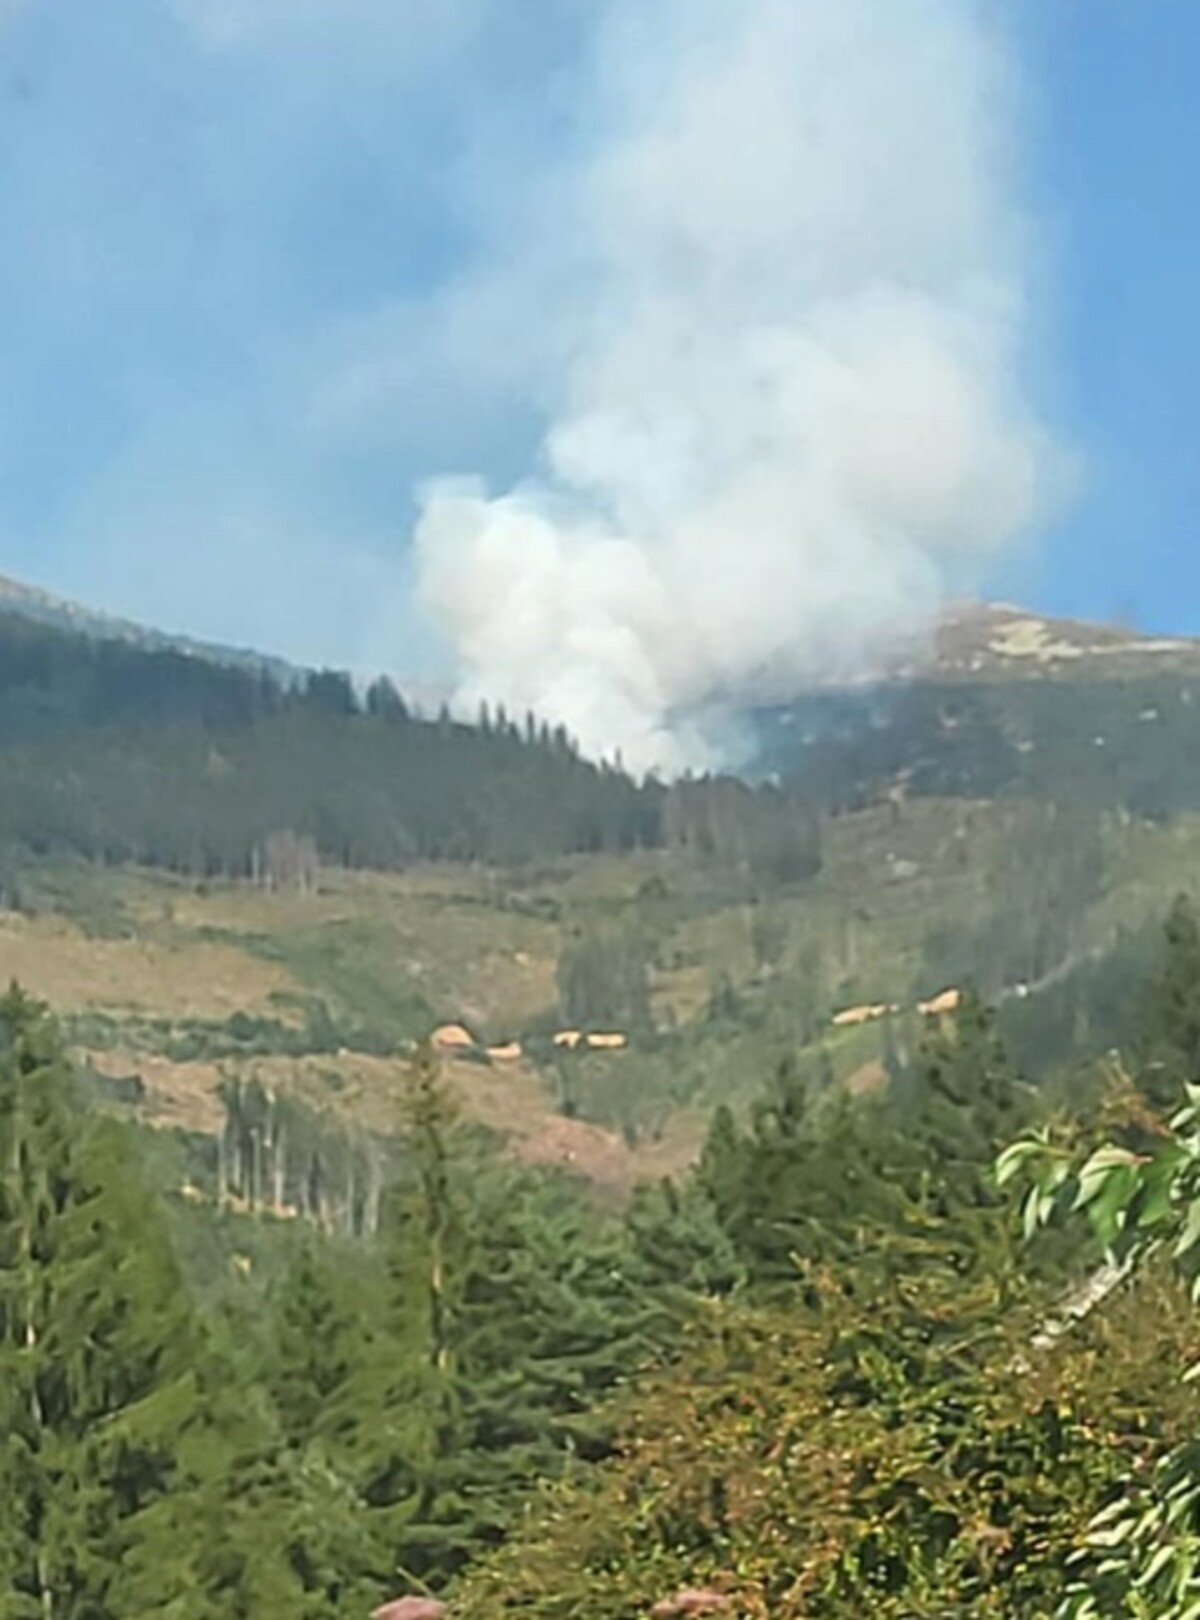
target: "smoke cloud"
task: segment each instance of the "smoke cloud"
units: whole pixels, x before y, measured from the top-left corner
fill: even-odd
[[[548,423],[538,464],[517,487],[495,495],[477,479],[438,480],[424,491],[416,537],[421,596],[456,648],[464,703],[482,697],[566,723],[587,750],[667,772],[708,761],[711,716],[727,704],[789,692],[806,680],[866,673],[892,645],[928,624],[948,595],[970,588],[1003,549],[1038,526],[1058,485],[1063,462],[1023,397],[1033,236],[1020,204],[1019,90],[1005,44],[971,0],[610,0],[596,43],[585,121],[598,138],[560,171],[535,208],[516,209],[500,267],[463,290],[463,299],[538,310],[528,380]],[[495,338],[520,347],[520,329]]]

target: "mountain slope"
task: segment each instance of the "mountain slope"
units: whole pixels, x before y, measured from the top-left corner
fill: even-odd
[[[938,660],[922,677],[808,697],[756,715],[763,768],[788,779],[786,790],[729,780],[645,785],[579,758],[562,734],[497,718],[481,728],[415,718],[387,682],[359,698],[344,675],[314,674],[285,687],[267,673],[101,632],[0,612],[0,977],[16,974],[65,1013],[76,1049],[112,1094],[128,1092],[155,1121],[209,1130],[221,1121],[221,1075],[302,1097],[349,1129],[387,1130],[409,1046],[441,1023],[465,1023],[478,1044],[449,1065],[467,1111],[527,1156],[570,1163],[615,1186],[687,1158],[716,1102],[749,1099],[781,1062],[861,1091],[886,1083],[920,1039],[919,1001],[969,979],[1002,1005],[1006,1035],[1041,1067],[1119,1041],[1155,924],[1200,848],[1200,706],[1191,702],[1195,653],[992,609],[947,624]],[[569,1052],[552,1035],[573,1027],[621,1033],[620,1050]],[[842,1008],[897,1007],[857,1028],[833,1024]]]
[[[931,658],[911,664],[908,673],[919,676],[998,678],[1035,673],[1078,679],[1086,675],[1105,679],[1172,672],[1200,673],[1200,641],[1191,638],[1146,636],[1124,627],[1044,617],[1005,603],[967,603],[947,611],[937,628]]]
[[[794,796],[725,779],[668,789],[581,758],[563,729],[497,714],[468,726],[443,711],[433,720],[414,714],[389,680],[377,680],[362,694],[345,674],[322,670],[282,684],[266,669],[210,660],[170,645],[154,646],[0,612],[0,741],[7,790],[0,800],[0,846],[111,861],[134,861],[208,875],[253,877],[282,845],[293,862],[303,848],[330,864],[391,869],[417,859],[480,859],[502,864],[700,839],[722,859],[741,861],[776,877],[811,870],[818,857],[814,817]]]
[[[754,770],[804,787],[826,808],[839,809],[906,796],[1031,797],[1159,819],[1200,805],[1200,657],[1200,641],[1141,637],[1115,629],[1040,618],[1006,607],[972,607],[946,617],[933,647],[896,666],[896,672],[853,687],[818,690],[755,710],[748,720],[755,740]]]
[[[15,615],[60,630],[74,632],[96,640],[120,641],[145,650],[174,652],[216,664],[266,674],[284,686],[301,681],[303,672],[285,660],[248,650],[163,632],[136,622],[97,611],[4,575],[0,575],[0,613]]]

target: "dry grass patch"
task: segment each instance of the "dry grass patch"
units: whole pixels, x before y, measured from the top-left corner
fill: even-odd
[[[215,1135],[223,1128],[224,1110],[217,1091],[222,1071],[214,1064],[201,1062],[179,1063],[159,1057],[118,1049],[106,1052],[83,1050],[76,1055],[96,1072],[113,1079],[124,1079],[136,1073],[146,1088],[147,1122],[163,1129],[178,1129]]]
[[[876,1094],[886,1089],[889,1083],[886,1069],[881,1061],[873,1060],[862,1065],[851,1073],[844,1082],[846,1092],[855,1097]]]
[[[217,1087],[225,1076],[258,1081],[264,1087],[295,1098],[349,1130],[388,1136],[403,1132],[409,1073],[407,1061],[348,1052],[335,1056],[259,1057],[235,1063],[181,1062],[120,1048],[110,1051],[83,1050],[76,1054],[98,1073],[116,1080],[139,1075],[146,1089],[145,1119],[154,1126],[217,1134],[225,1118]],[[682,1174],[696,1160],[706,1123],[701,1114],[681,1114],[672,1119],[662,1137],[631,1148],[619,1133],[593,1123],[563,1117],[534,1068],[525,1061],[496,1067],[470,1061],[447,1060],[441,1068],[446,1087],[464,1119],[497,1134],[517,1160],[532,1165],[561,1167],[591,1182],[605,1196],[621,1201],[641,1182]]]
[[[27,991],[65,1012],[88,1010],[138,1013],[157,1017],[222,1021],[238,1011],[270,1012],[272,994],[296,990],[295,982],[283,968],[259,960],[233,946],[198,941],[174,943],[145,939],[91,939],[66,920],[54,917],[31,918],[0,912],[0,981],[18,980]]]
[[[479,873],[457,868],[448,873],[335,874],[315,893],[274,894],[244,886],[223,886],[204,894],[176,893],[169,897],[171,937],[179,939],[211,930],[252,940],[270,940],[281,958],[289,956],[289,938],[305,939],[307,951],[327,929],[332,943],[340,930],[366,930],[372,942],[371,967],[404,976],[442,1017],[464,1018],[492,1037],[518,1031],[554,1004],[558,930],[554,924],[503,905],[494,881]],[[137,909],[148,927],[163,920],[163,901],[146,898]],[[319,971],[301,973],[310,989],[323,990]]]

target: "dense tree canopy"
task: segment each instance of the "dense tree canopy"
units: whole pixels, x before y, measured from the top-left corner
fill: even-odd
[[[596,1209],[569,1180],[512,1165],[456,1116],[431,1050],[417,1052],[373,1220],[329,1221],[317,1196],[290,1222],[272,1216],[278,1136],[301,1137],[301,1123],[268,1094],[230,1093],[219,1205],[168,1211],[134,1132],[83,1107],[52,1018],[14,989],[0,1006],[0,1616],[82,1620],[158,1612],[179,1620],[355,1617],[402,1593],[442,1592],[457,1617],[630,1620],[683,1589],[708,1590],[750,1620],[1156,1615],[1182,1620],[1200,1599],[1194,1386],[1180,1376],[1200,1350],[1191,1298],[1200,1261],[1200,1091],[1169,1122],[1156,1109],[1169,1059],[1185,1072],[1200,962],[1187,906],[1172,912],[1159,978],[1146,997],[1146,1069],[1082,1090],[1085,1113],[1057,1116],[1009,1059],[989,1010],[968,995],[950,1018],[929,1018],[922,1043],[877,1096],[854,1099],[783,1064],[750,1110],[716,1114],[695,1174],[642,1189],[620,1215]],[[1117,1269],[1090,1314],[1069,1304],[1106,1252]],[[178,1245],[184,1221],[203,1224],[205,1244]],[[1078,1235],[1057,1220],[1075,1208],[1089,1217]],[[1022,1181],[1021,1222],[1002,1183]]]
[[[422,858],[521,863],[567,853],[693,845],[693,826],[703,825],[707,856],[778,881],[803,879],[819,865],[819,843],[811,811],[797,795],[720,779],[690,785],[685,818],[668,812],[679,795],[580,757],[563,730],[488,714],[483,725],[416,716],[388,680],[378,680],[360,697],[347,676],[327,670],[284,684],[264,670],[218,664],[171,649],[99,640],[0,614],[0,746],[6,788],[0,808],[0,851],[70,852],[110,862],[137,861],[195,874],[303,880],[317,858],[336,865],[390,869]]]

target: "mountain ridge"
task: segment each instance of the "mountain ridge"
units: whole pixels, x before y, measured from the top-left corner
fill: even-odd
[[[1200,637],[1149,635],[1128,626],[1042,613],[1011,602],[966,599],[947,604],[934,625],[902,639],[885,657],[861,674],[803,681],[761,696],[726,697],[720,706],[735,711],[781,710],[812,695],[922,682],[989,683],[1009,678],[1042,680],[1151,676],[1182,668],[1200,673]],[[124,642],[151,651],[171,651],[222,666],[266,674],[286,689],[303,685],[314,669],[262,651],[173,632],[97,609],[0,572],[0,611],[99,640]],[[434,713],[444,705],[453,707],[449,689],[430,681],[404,678],[399,686],[417,712]]]
[[[150,650],[166,650],[236,668],[251,669],[268,674],[285,686],[296,685],[308,672],[288,660],[270,654],[164,630],[96,609],[0,572],[0,610],[56,628],[68,630],[100,640],[121,641]]]
[[[940,674],[954,677],[1020,672],[1024,677],[1032,673],[1080,672],[1089,661],[1124,670],[1139,663],[1161,668],[1163,658],[1200,661],[1200,640],[1188,637],[1147,635],[1125,626],[1044,614],[1010,603],[998,601],[957,603],[944,612],[933,636],[933,669]],[[927,665],[924,671],[918,666],[903,673],[919,675],[932,672]]]

